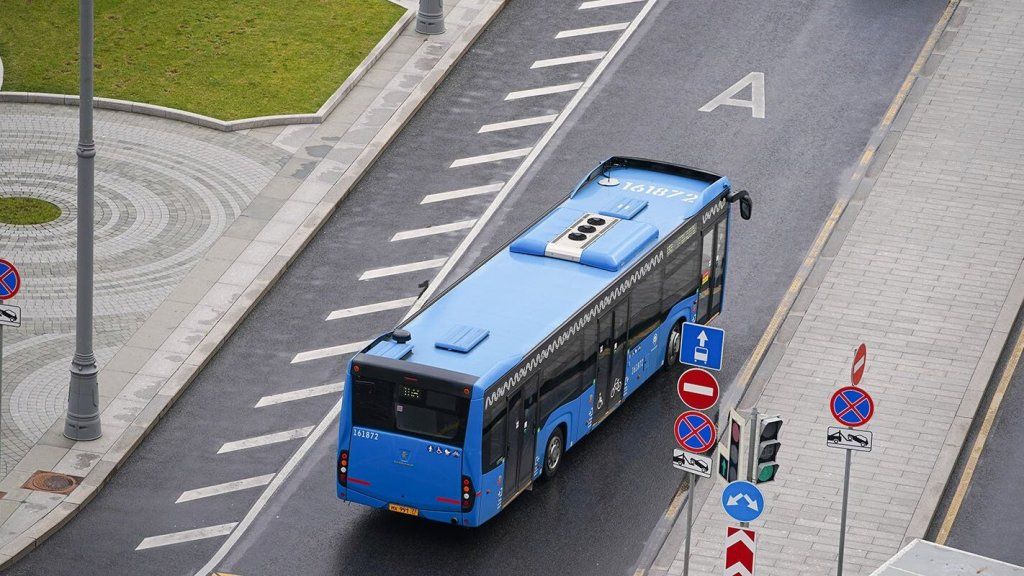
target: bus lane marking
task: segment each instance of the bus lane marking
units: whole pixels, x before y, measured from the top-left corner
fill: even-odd
[[[267,485],[273,479],[274,473],[264,475],[190,490],[183,492],[174,503],[181,503],[209,497]]]
[[[645,0],[590,0],[582,3],[578,9],[582,10],[605,7],[641,2]]]
[[[537,88],[511,92],[503,99],[506,101],[516,100],[520,99],[574,91],[578,91],[584,83],[576,82],[567,84],[555,85]]]
[[[488,154],[481,155],[458,159],[452,162],[449,168],[454,168],[480,164],[524,157],[529,154],[531,148],[523,148],[519,149],[511,150]]]
[[[760,72],[751,72],[718,95],[698,110],[704,112],[712,112],[720,106],[730,106],[750,108],[753,118],[765,119],[765,83],[764,74]],[[736,94],[746,89],[747,85],[751,87],[751,100],[746,100],[734,98]]]
[[[237,522],[223,524],[196,529],[182,531],[163,535],[148,537],[142,540],[135,550],[137,551],[152,548],[194,541],[227,535],[237,526]]]
[[[522,127],[544,124],[551,124],[558,116],[553,114],[551,115],[540,116],[509,121],[489,124],[482,126],[477,133],[486,133]]]
[[[351,353],[360,351],[372,341],[357,342],[297,353],[289,363],[293,364]]]
[[[254,408],[259,408],[303,399],[325,395],[341,393],[344,389],[345,381],[328,384],[262,397],[255,405]]]
[[[216,452],[220,454],[226,453],[274,444],[305,437],[313,430],[314,426],[310,426],[258,436],[236,441],[227,442]]]
[[[426,204],[492,193],[500,191],[505,183],[503,182],[497,182],[491,184],[426,195],[419,204]]]
[[[629,22],[623,22],[614,24],[596,26],[584,28],[561,31],[556,34],[555,39],[560,39],[610,32],[625,30],[629,26]]]
[[[415,301],[417,297],[410,297],[408,298],[400,299],[336,310],[330,313],[325,320],[333,320],[395,309],[403,308],[411,306]]]
[[[531,69],[536,69],[569,64],[593,61],[602,59],[605,55],[605,52],[595,52],[569,56],[546,59],[536,61],[531,65]]]
[[[446,233],[471,228],[475,223],[477,219],[471,219],[463,221],[411,230],[396,233],[391,239],[392,242]]]
[[[441,267],[447,260],[447,258],[440,258],[430,260],[370,270],[365,272],[360,276],[359,280],[366,280],[406,273]]]

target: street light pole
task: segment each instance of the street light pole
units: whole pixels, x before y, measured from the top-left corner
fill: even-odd
[[[98,405],[97,365],[93,349],[93,306],[94,166],[95,148],[93,134],[93,0],[80,0],[80,135],[77,150],[78,177],[77,182],[77,267],[76,306],[76,350],[71,363],[69,391],[64,436],[74,440],[93,440],[102,436]]]
[[[445,32],[445,26],[443,8],[443,0],[420,0],[417,15],[416,32],[429,35],[441,34]]]

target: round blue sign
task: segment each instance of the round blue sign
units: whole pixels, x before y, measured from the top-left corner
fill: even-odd
[[[722,494],[722,505],[726,513],[738,522],[751,522],[760,516],[764,508],[764,498],[762,493],[754,484],[744,481],[735,481],[728,484]]]
[[[14,265],[7,261],[0,259],[0,300],[4,300],[13,298],[20,288],[20,276]]]
[[[678,444],[685,449],[698,454],[707,451],[714,445],[716,434],[714,425],[708,417],[698,411],[688,411],[679,415],[675,423],[675,434]]]
[[[848,386],[839,389],[833,395],[830,402],[830,410],[834,418],[840,423],[852,427],[858,427],[867,423],[873,415],[874,407],[872,398],[864,389],[852,386]]]

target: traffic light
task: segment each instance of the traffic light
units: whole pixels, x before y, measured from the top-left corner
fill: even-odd
[[[758,484],[773,481],[777,474],[779,467],[777,456],[782,443],[778,440],[783,422],[780,416],[774,415],[758,417],[758,423],[755,452],[756,458],[754,482]]]
[[[747,441],[746,420],[734,410],[730,410],[727,432],[722,439],[719,446],[719,459],[718,472],[720,476],[728,482],[746,479],[746,447]]]

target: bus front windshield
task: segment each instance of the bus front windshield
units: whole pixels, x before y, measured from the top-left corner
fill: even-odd
[[[470,400],[456,395],[403,383],[399,384],[383,380],[356,380],[353,387],[353,404],[352,417],[354,426],[370,428],[380,431],[397,433],[459,446],[463,443]]]

